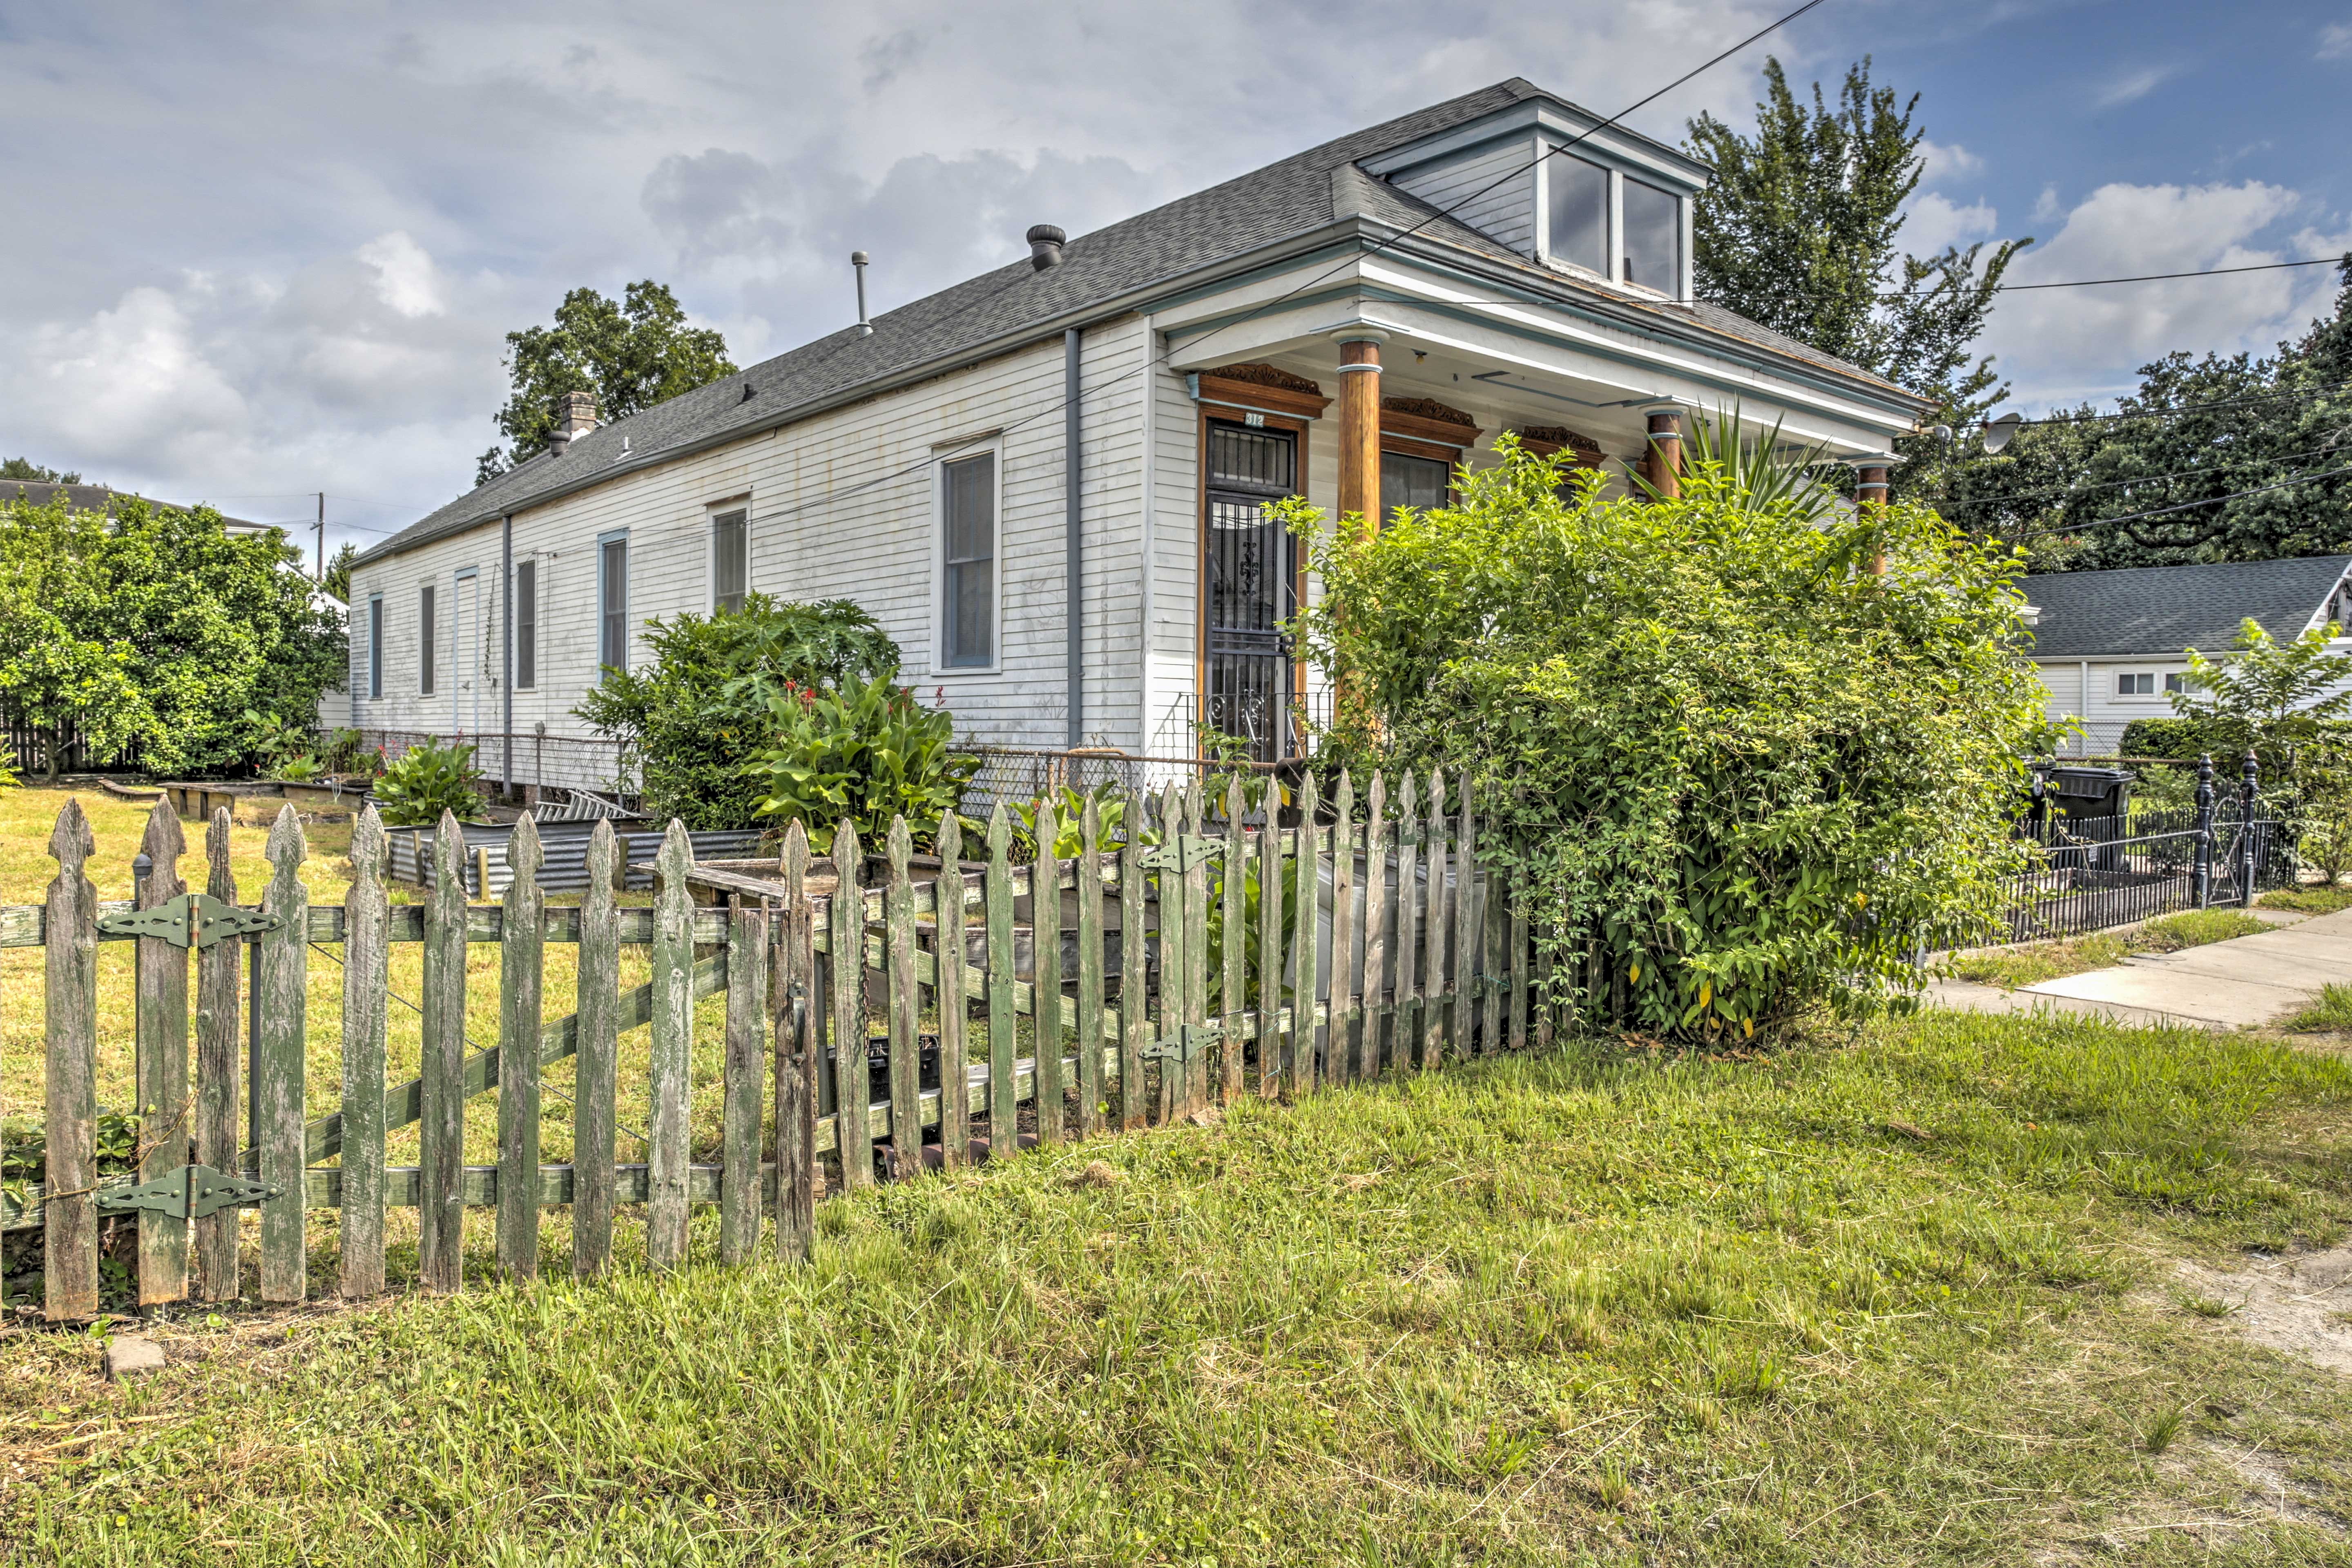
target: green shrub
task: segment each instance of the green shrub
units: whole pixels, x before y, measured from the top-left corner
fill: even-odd
[[[2043,691],[2025,662],[2015,552],[1974,542],[1926,510],[1905,505],[1848,512],[1768,475],[1753,458],[1695,461],[1675,500],[1601,500],[1600,474],[1573,475],[1503,441],[1500,466],[1459,476],[1455,507],[1399,513],[1376,532],[1319,532],[1303,501],[1284,503],[1326,588],[1297,623],[1307,652],[1362,709],[1341,703],[1333,753],[1356,763],[1444,768],[1451,792],[1466,778],[1485,822],[1480,854],[1547,935],[1564,977],[1591,947],[1599,961],[1585,995],[1622,981],[1634,1026],[1685,1038],[1746,1033],[1822,1006],[1860,1014],[1916,994],[1915,950],[1978,936],[2004,905],[2023,753],[2043,724]]]
[[[811,604],[782,603],[751,593],[740,611],[680,615],[673,622],[650,622],[646,635],[654,660],[642,670],[610,670],[575,710],[593,729],[621,742],[635,769],[646,808],[657,818],[678,817],[690,829],[729,829],[752,826],[766,793],[756,762],[782,739],[774,722],[775,700],[796,689],[835,687],[851,677],[887,680],[897,673],[899,649],[869,616],[846,599]]]
[[[895,816],[904,816],[919,844],[929,845],[942,818],[959,809],[964,789],[979,768],[979,759],[953,752],[952,717],[946,709],[925,709],[887,679],[865,679],[852,674],[833,689],[791,684],[770,698],[769,743],[744,772],[760,787],[753,810],[779,828],[793,821],[802,821],[821,852],[840,819],[851,819],[866,847],[879,846]]]
[[[2124,755],[2135,757],[2195,759],[2210,750],[2201,725],[2193,719],[2174,717],[2135,720],[2126,726],[2120,744]]]
[[[441,745],[437,741],[413,747],[390,764],[372,787],[371,797],[385,826],[435,826],[446,809],[462,821],[484,820],[483,797],[476,787],[479,775],[475,764],[476,748],[470,744]]]

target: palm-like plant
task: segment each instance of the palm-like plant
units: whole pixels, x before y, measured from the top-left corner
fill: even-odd
[[[1738,403],[1727,410],[1719,406],[1713,419],[1699,414],[1684,440],[1684,483],[1716,483],[1741,500],[1748,509],[1761,511],[1787,504],[1799,520],[1811,525],[1832,510],[1840,498],[1817,479],[1813,471],[1824,461],[1825,447],[1789,448],[1781,440],[1781,422],[1748,438]],[[1632,475],[1632,482],[1654,500],[1661,493],[1638,470]]]

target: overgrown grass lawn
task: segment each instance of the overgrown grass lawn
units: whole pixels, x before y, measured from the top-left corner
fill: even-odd
[[[2284,889],[2259,895],[2258,903],[2263,907],[2293,910],[2313,914],[2333,913],[2352,907],[2352,886],[2338,884],[2306,884],[2292,889]]]
[[[188,1320],[164,1330],[174,1367],[120,1391],[96,1384],[89,1340],[16,1330],[0,1347],[0,1560],[29,1563],[1828,1563],[2352,1561],[2352,1381],[2248,1346],[2234,1319],[2200,1315],[2168,1289],[2174,1258],[2334,1243],[2352,1205],[2352,1066],[2257,1038],[2120,1028],[2081,1019],[1937,1015],[1759,1060],[1662,1060],[1587,1045],[1233,1113],[1224,1124],[1110,1139],[828,1203],[813,1267],[715,1265],[702,1210],[694,1267],[268,1319]],[[2251,1452],[2292,1478],[2293,1510],[2233,1468]]]
[[[2237,908],[2184,911],[2147,921],[2127,934],[2099,933],[2081,938],[1963,954],[1951,961],[1950,971],[1956,978],[2012,989],[2120,963],[2132,953],[2163,953],[2260,933],[2275,928]]]

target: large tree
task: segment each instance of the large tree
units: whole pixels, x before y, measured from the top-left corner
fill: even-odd
[[[22,457],[0,459],[0,481],[77,484],[82,482],[82,477],[79,472],[60,471],[35,463]]]
[[[627,284],[622,301],[611,300],[592,288],[574,289],[557,308],[552,326],[537,326],[507,334],[511,395],[494,419],[508,445],[489,448],[478,460],[477,483],[485,482],[545,448],[554,424],[554,401],[562,394],[584,390],[596,395],[602,419],[614,421],[736,372],[719,330],[692,327],[668,287],[648,279]]]
[[[1810,108],[1798,101],[1777,58],[1766,62],[1767,100],[1758,105],[1755,134],[1743,135],[1707,113],[1689,123],[1689,149],[1717,170],[1694,210],[1695,268],[1700,296],[1937,401],[1946,423],[1976,417],[2004,393],[1989,356],[1970,359],[2002,274],[2029,237],[1913,257],[1898,246],[1905,207],[1923,175],[1925,130],[1916,121],[1918,95],[1901,102],[1893,89],[1871,84],[1868,58],[1850,68],[1833,106],[1816,82]],[[1900,477],[1906,484],[1933,455],[1922,445]]]

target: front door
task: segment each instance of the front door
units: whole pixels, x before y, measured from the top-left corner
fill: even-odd
[[[1293,542],[1281,524],[1265,516],[1265,505],[1297,491],[1297,437],[1290,432],[1212,421],[1208,430],[1204,564],[1206,593],[1204,723],[1212,730],[1246,739],[1254,759],[1278,761],[1287,754],[1293,668],[1290,640],[1278,627],[1295,613]]]
[[[480,734],[482,675],[479,579],[478,574],[468,571],[456,577],[452,612],[451,682],[453,697],[453,727],[459,734]]]

